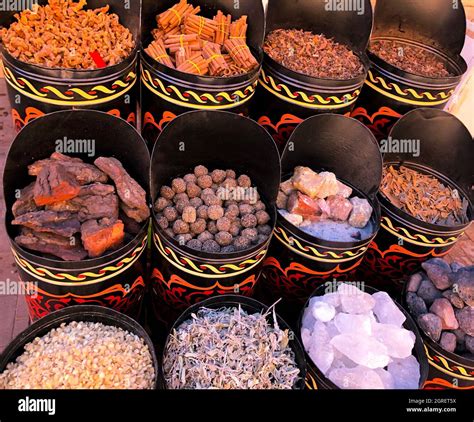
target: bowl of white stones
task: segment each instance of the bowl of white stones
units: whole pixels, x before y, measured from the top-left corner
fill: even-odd
[[[360,282],[334,282],[324,283],[315,291],[306,304],[299,322],[300,336],[307,355],[308,373],[306,384],[309,389],[405,389],[409,390],[422,388],[427,378],[428,364],[421,337],[416,325],[408,313],[385,292],[379,291]]]

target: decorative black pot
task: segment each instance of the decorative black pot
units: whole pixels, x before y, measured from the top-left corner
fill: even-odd
[[[328,2],[324,0],[269,0],[268,6],[266,34],[278,29],[299,29],[311,31],[317,34],[321,33],[351,48],[364,64],[365,72],[358,77],[348,80],[321,79],[304,75],[286,68],[272,59],[265,53],[255,101],[252,106],[251,116],[269,131],[282,151],[292,132],[299,123],[311,116],[322,113],[332,113],[345,114],[350,113],[361,91],[369,65],[369,61],[365,53],[372,26],[372,8],[369,0],[363,0],[364,9],[362,15],[355,11],[327,11]]]
[[[420,107],[444,108],[455,90],[467,68],[465,61],[460,55],[465,40],[466,24],[466,17],[461,1],[452,2],[441,0],[402,0],[395,2],[388,0],[379,0],[375,6],[374,29],[371,40],[395,40],[407,45],[416,46],[434,54],[446,64],[448,69],[454,76],[448,77],[432,78],[415,75],[392,66],[372,53],[368,52],[371,65],[364,87],[351,116],[360,120],[370,128],[379,140],[387,136],[395,123],[407,112]]]
[[[177,0],[163,0],[159,4],[152,0],[143,0],[142,27],[141,76],[141,99],[142,133],[148,144],[152,148],[158,136],[166,125],[177,116],[186,112],[196,110],[227,110],[238,114],[249,115],[249,105],[254,95],[261,66],[246,74],[233,77],[216,77],[187,74],[167,67],[150,58],[144,51],[152,39],[151,32],[156,26],[155,16],[176,4]],[[265,17],[262,2],[253,0],[240,0],[237,7],[235,0],[192,0],[192,5],[201,7],[200,15],[211,18],[220,10],[236,19],[244,15],[248,15],[247,43],[261,65],[262,60],[262,46],[265,23]]]
[[[329,171],[335,173],[339,180],[354,189],[354,195],[368,199],[374,210],[370,223],[373,227],[373,233],[368,239],[350,242],[331,242],[313,237],[290,223],[277,212],[277,222],[274,234],[264,266],[262,288],[266,303],[283,297],[283,305],[288,305],[290,314],[298,311],[318,285],[328,280],[353,280],[355,271],[362,261],[370,243],[379,230],[380,208],[376,196],[380,184],[382,172],[382,157],[375,139],[368,129],[354,119],[334,114],[326,114],[311,117],[297,127],[290,138],[282,157],[282,181],[286,180],[297,166],[305,166],[317,171]]]
[[[446,255],[461,237],[468,227],[473,217],[473,195],[471,187],[473,182],[472,167],[474,160],[474,142],[468,130],[454,115],[436,109],[423,108],[409,112],[393,128],[389,136],[395,140],[420,140],[419,156],[399,153],[389,153],[384,156],[384,165],[403,165],[437,177],[445,184],[458,189],[460,195],[469,201],[468,212],[468,223],[452,227],[436,225],[423,222],[397,208],[383,195],[379,193],[382,215],[381,229],[371,244],[360,269],[365,279],[399,297],[402,290],[402,278],[419,270],[422,263],[429,259]]]
[[[153,202],[158,198],[160,189],[164,185],[169,185],[172,179],[192,172],[195,166],[202,164],[211,169],[233,169],[239,174],[247,174],[255,185],[271,216],[270,226],[275,224],[275,202],[278,191],[280,168],[279,154],[273,141],[266,131],[250,119],[227,112],[194,111],[184,114],[173,120],[165,129],[159,137],[152,154],[151,177],[151,189]],[[252,294],[261,270],[270,240],[246,251],[229,254],[221,254],[198,252],[181,245],[158,227],[156,213],[153,219],[153,234],[151,274],[152,297],[153,307],[158,318],[168,324],[174,321],[178,315],[188,307],[211,296],[229,293],[239,293],[248,296]]]
[[[119,64],[96,70],[82,70],[51,68],[21,62],[8,53],[4,47],[0,45],[3,61],[3,67],[15,128],[19,130],[33,119],[52,112],[71,109],[90,109],[103,111],[126,120],[135,127],[137,122],[137,103],[139,94],[137,80],[137,64],[139,44],[139,18],[141,7],[141,0],[135,0],[131,2],[124,2],[120,0],[90,0],[86,3],[88,8],[97,8],[109,4],[111,12],[118,15],[121,23],[131,31],[136,45],[129,57]],[[1,12],[0,25],[9,26],[14,20],[13,15],[17,12]],[[49,0],[37,0],[38,5],[46,5]]]
[[[27,166],[38,160],[48,158],[56,149],[56,140],[66,138],[71,139],[95,139],[95,152],[93,157],[83,154],[70,154],[91,163],[99,156],[113,156],[120,160],[129,173],[148,192],[149,168],[150,156],[146,145],[135,129],[123,120],[98,111],[84,110],[73,110],[53,113],[35,120],[22,129],[15,139],[8,153],[3,178],[4,195],[6,206],[5,224],[21,280],[26,283],[34,283],[26,296],[31,320],[37,319],[63,307],[78,304],[95,304],[112,308],[137,318],[146,286],[146,252],[148,228],[148,221],[143,224],[139,233],[121,248],[98,258],[74,262],[65,261],[40,255],[18,246],[13,240],[18,233],[18,226],[10,225],[13,218],[11,208],[16,198],[17,191],[32,182],[34,178],[28,175]]]
[[[165,344],[164,351],[166,351],[170,335],[184,322],[191,319],[193,314],[195,314],[202,308],[216,309],[241,307],[242,310],[248,313],[265,313],[269,307],[254,299],[236,295],[226,294],[221,296],[210,298],[202,302],[193,305],[184,311],[174,323],[171,329]],[[305,353],[299,339],[294,335],[290,337],[289,344],[295,355],[296,364],[300,370],[301,378],[296,384],[293,389],[304,390],[307,371],[306,366]],[[288,330],[292,333],[290,326],[276,313],[277,322],[281,330]],[[267,319],[270,323],[274,323],[272,315],[268,315]],[[167,388],[165,380],[164,382],[164,388]],[[165,375],[162,370],[163,377]]]
[[[420,365],[420,377],[419,388],[422,389],[425,385],[429,372],[427,356],[425,352],[422,336],[419,331],[417,326],[412,318],[404,308],[399,303],[395,302],[399,309],[405,315],[406,320],[402,327],[415,333],[416,339],[414,349],[414,355],[417,359]],[[323,389],[340,389],[322,373],[313,362],[309,355],[306,352],[307,369],[306,388],[310,390]],[[303,315],[305,310],[309,305],[310,299],[317,296],[322,296],[329,292],[334,292],[334,287],[335,283],[330,282],[319,286],[306,303],[300,315],[298,326],[298,335],[301,340],[301,328]],[[364,291],[371,295],[380,291],[369,286],[365,286]]]
[[[64,323],[70,323],[74,321],[101,323],[105,325],[118,327],[142,338],[149,349],[152,357],[155,374],[155,379],[154,386],[157,387],[159,370],[158,361],[153,343],[144,328],[133,319],[119,312],[99,306],[89,305],[83,305],[81,306],[73,306],[54,312],[34,323],[21,333],[9,344],[0,357],[0,373],[4,371],[9,363],[14,362],[24,351],[25,345],[33,341],[35,338],[43,336]]]

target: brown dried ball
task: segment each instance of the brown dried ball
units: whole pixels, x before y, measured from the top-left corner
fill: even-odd
[[[204,205],[201,205],[197,210],[197,215],[199,218],[207,220],[208,218],[208,206]]]
[[[198,240],[203,243],[209,240],[213,240],[214,239],[214,235],[213,235],[209,232],[206,230],[197,237]]]
[[[182,193],[176,194],[173,200],[176,204],[178,201],[184,201],[189,202],[189,198],[187,194],[184,192]]]
[[[247,238],[253,243],[255,243],[257,241],[258,237],[258,233],[257,229],[253,228],[246,228],[248,229],[244,229],[241,233],[242,236]]]
[[[175,234],[172,228],[169,228],[164,231],[169,237],[174,238]]]
[[[239,186],[245,188],[250,188],[252,185],[250,177],[246,175],[241,175],[237,180]]]
[[[218,220],[217,219],[216,225],[219,231],[226,232],[227,232],[230,230],[231,224],[231,220],[225,217],[223,217]]]
[[[206,195],[202,195],[201,198],[203,201],[205,205],[209,206],[213,205],[217,205],[221,206],[222,205],[222,201],[214,194],[204,194]]]
[[[160,228],[163,230],[167,229],[169,226],[169,222],[165,217],[161,215],[162,216],[157,217],[157,222]]]
[[[257,227],[258,232],[263,235],[270,236],[273,230],[271,226],[269,225],[261,225]]]
[[[240,214],[239,206],[233,204],[228,206],[227,207],[225,211],[225,217],[229,218],[227,219],[233,220],[239,216]]]
[[[179,214],[182,214],[185,208],[189,206],[189,200],[179,200],[175,205],[175,207]]]
[[[201,198],[197,197],[190,199],[190,205],[197,209],[204,204]]]
[[[241,219],[241,223],[244,228],[253,228],[257,226],[257,219],[255,215],[251,214],[245,214]]]
[[[197,178],[196,175],[192,174],[188,174],[183,177],[186,183],[195,183],[197,182]]]
[[[215,169],[211,174],[212,179],[214,183],[219,184],[223,182],[226,178],[226,172],[223,170]]]
[[[188,233],[190,228],[188,223],[180,219],[179,219],[175,221],[173,225],[173,230],[175,234],[184,234]]]
[[[260,210],[261,211],[257,211],[255,215],[257,219],[258,224],[261,225],[266,225],[270,220],[270,216],[266,211]]]
[[[226,170],[226,178],[232,179],[236,179],[236,172],[233,170]]]
[[[232,189],[237,187],[237,182],[235,179],[227,178],[223,181],[225,182],[222,182],[221,187],[223,187],[227,189]]]
[[[199,197],[201,194],[201,189],[197,184],[190,182],[189,181],[186,185],[186,192],[188,196],[190,199],[193,198]]]
[[[206,188],[202,190],[201,194],[201,198],[205,195],[215,195],[215,190],[211,188]]]
[[[160,197],[155,203],[154,207],[155,211],[159,212],[163,211],[166,207],[170,206],[172,203],[170,200],[163,197]]]
[[[197,217],[195,208],[191,206],[187,206],[183,209],[182,216],[182,220],[187,223],[193,223],[195,222]]]
[[[216,253],[220,252],[220,247],[218,243],[216,241],[212,240],[208,240],[204,242],[202,246],[202,251],[212,253]]]
[[[270,236],[259,234],[258,237],[256,244],[259,245],[267,241],[269,237]]]
[[[179,194],[180,193],[184,193],[186,190],[186,182],[181,178],[175,178],[172,182],[172,189],[173,189],[175,193]]]
[[[164,198],[171,200],[175,196],[175,192],[171,187],[167,186],[162,186],[160,190],[160,195]]]
[[[177,220],[179,216],[179,214],[175,207],[168,207],[163,210],[163,214],[169,222],[173,222]]]
[[[208,207],[208,217],[209,219],[217,221],[218,220],[224,216],[224,208],[219,205],[212,205]]]
[[[208,174],[208,169],[204,166],[200,165],[196,167],[195,166],[194,173],[197,178]]]
[[[196,239],[192,239],[185,245],[188,247],[194,250],[201,251],[202,249],[202,242]]]
[[[217,228],[216,222],[214,221],[209,221],[207,224],[207,229],[210,233],[214,235],[218,233],[220,231]]]
[[[236,237],[239,236],[242,227],[240,221],[241,220],[234,220],[231,224],[229,231],[232,235],[232,236]]]
[[[237,251],[240,251],[245,250],[250,248],[251,244],[250,240],[247,238],[242,236],[238,236],[240,237],[235,238],[232,244]]]
[[[226,208],[227,207],[230,207],[232,205],[237,205],[237,206],[239,205],[237,201],[235,200],[226,200],[224,204]]]
[[[239,210],[241,215],[244,216],[248,214],[252,214],[255,213],[255,209],[253,205],[243,203],[239,205]]]
[[[197,183],[199,187],[203,189],[210,188],[211,188],[212,184],[213,184],[211,176],[207,175],[203,175],[203,176],[198,177]]]
[[[224,231],[221,231],[215,235],[215,241],[221,246],[230,246],[233,240],[233,236],[228,232]]]
[[[258,211],[265,211],[266,209],[266,208],[265,204],[261,201],[257,201],[254,205],[255,210]]]
[[[235,250],[234,246],[230,245],[228,246],[222,247],[221,249],[221,253],[231,253],[235,252]]]
[[[181,234],[176,236],[175,240],[182,246],[186,245],[189,241],[193,238],[191,234],[187,233],[188,234]]]
[[[207,227],[207,224],[205,220],[201,218],[200,218],[190,225],[190,230],[192,234],[197,235],[198,235],[206,231]]]

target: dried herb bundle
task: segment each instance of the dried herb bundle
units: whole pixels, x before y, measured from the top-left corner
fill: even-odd
[[[396,168],[391,166],[385,168],[381,187],[381,191],[392,204],[422,221],[428,223],[449,226],[453,226],[457,224],[463,224],[467,222],[467,210],[468,204],[465,198],[461,198],[457,190],[443,184],[435,177],[421,173],[403,166]]]
[[[286,67],[294,71],[307,75],[319,78],[325,78],[339,80],[345,80],[354,78],[360,75],[364,72],[364,67],[359,57],[352,52],[349,48],[332,40],[327,38],[323,35],[317,35],[312,32],[294,29],[287,30],[279,29],[273,31],[267,35],[264,45],[264,51],[274,60]]]
[[[403,44],[397,41],[385,40],[371,42],[370,51],[386,62],[398,68],[414,74],[433,78],[453,76],[447,69],[445,64],[440,58],[426,50],[419,47]]]
[[[276,321],[276,316],[273,309],[274,326],[268,322],[267,317],[271,309],[265,314],[249,314],[239,307],[215,309],[202,308],[187,321],[180,325],[170,336],[166,349],[163,365],[165,378],[170,389],[292,389],[299,378],[300,372],[295,361],[295,356],[289,345],[289,330],[281,330]]]

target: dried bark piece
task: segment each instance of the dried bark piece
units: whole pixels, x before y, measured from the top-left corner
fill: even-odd
[[[146,198],[146,192],[125,170],[119,160],[111,157],[100,157],[95,160],[94,164],[114,181],[119,196],[122,202],[121,207],[128,216],[138,222],[142,222],[148,218],[150,214]]]
[[[87,256],[87,252],[83,249],[79,239],[75,239],[75,243],[72,238],[70,238],[49,233],[45,233],[37,232],[23,227],[21,235],[15,238],[15,242],[20,246],[30,250],[55,256],[66,261],[79,261],[85,259]]]
[[[97,195],[102,196],[106,196],[110,194],[115,193],[115,188],[114,186],[101,183],[94,183],[89,185],[81,186],[81,189],[79,193],[79,196]]]
[[[19,225],[30,228],[36,231],[56,234],[60,236],[70,237],[79,232],[81,227],[77,215],[69,212],[37,211],[24,214],[16,218],[12,221],[12,225]]]
[[[120,210],[119,214],[119,218],[124,224],[124,229],[126,233],[133,235],[137,235],[142,229],[142,225],[137,222],[133,219],[129,217],[121,210]]]
[[[71,199],[78,195],[80,191],[80,186],[77,182],[65,169],[62,165],[56,164],[51,164],[51,165],[43,167],[37,178],[34,188],[34,200],[37,206],[42,206]]]
[[[20,196],[15,202],[12,207],[12,212],[14,217],[17,217],[21,215],[25,214],[29,212],[33,212],[37,210],[36,204],[34,200],[34,190],[35,182],[32,182],[31,184],[24,188],[20,191]]]
[[[105,253],[107,250],[117,248],[122,244],[124,237],[124,225],[122,221],[118,220],[112,220],[105,218],[100,220],[89,220],[82,224],[81,229],[81,238],[84,246],[90,258],[98,257]]]

